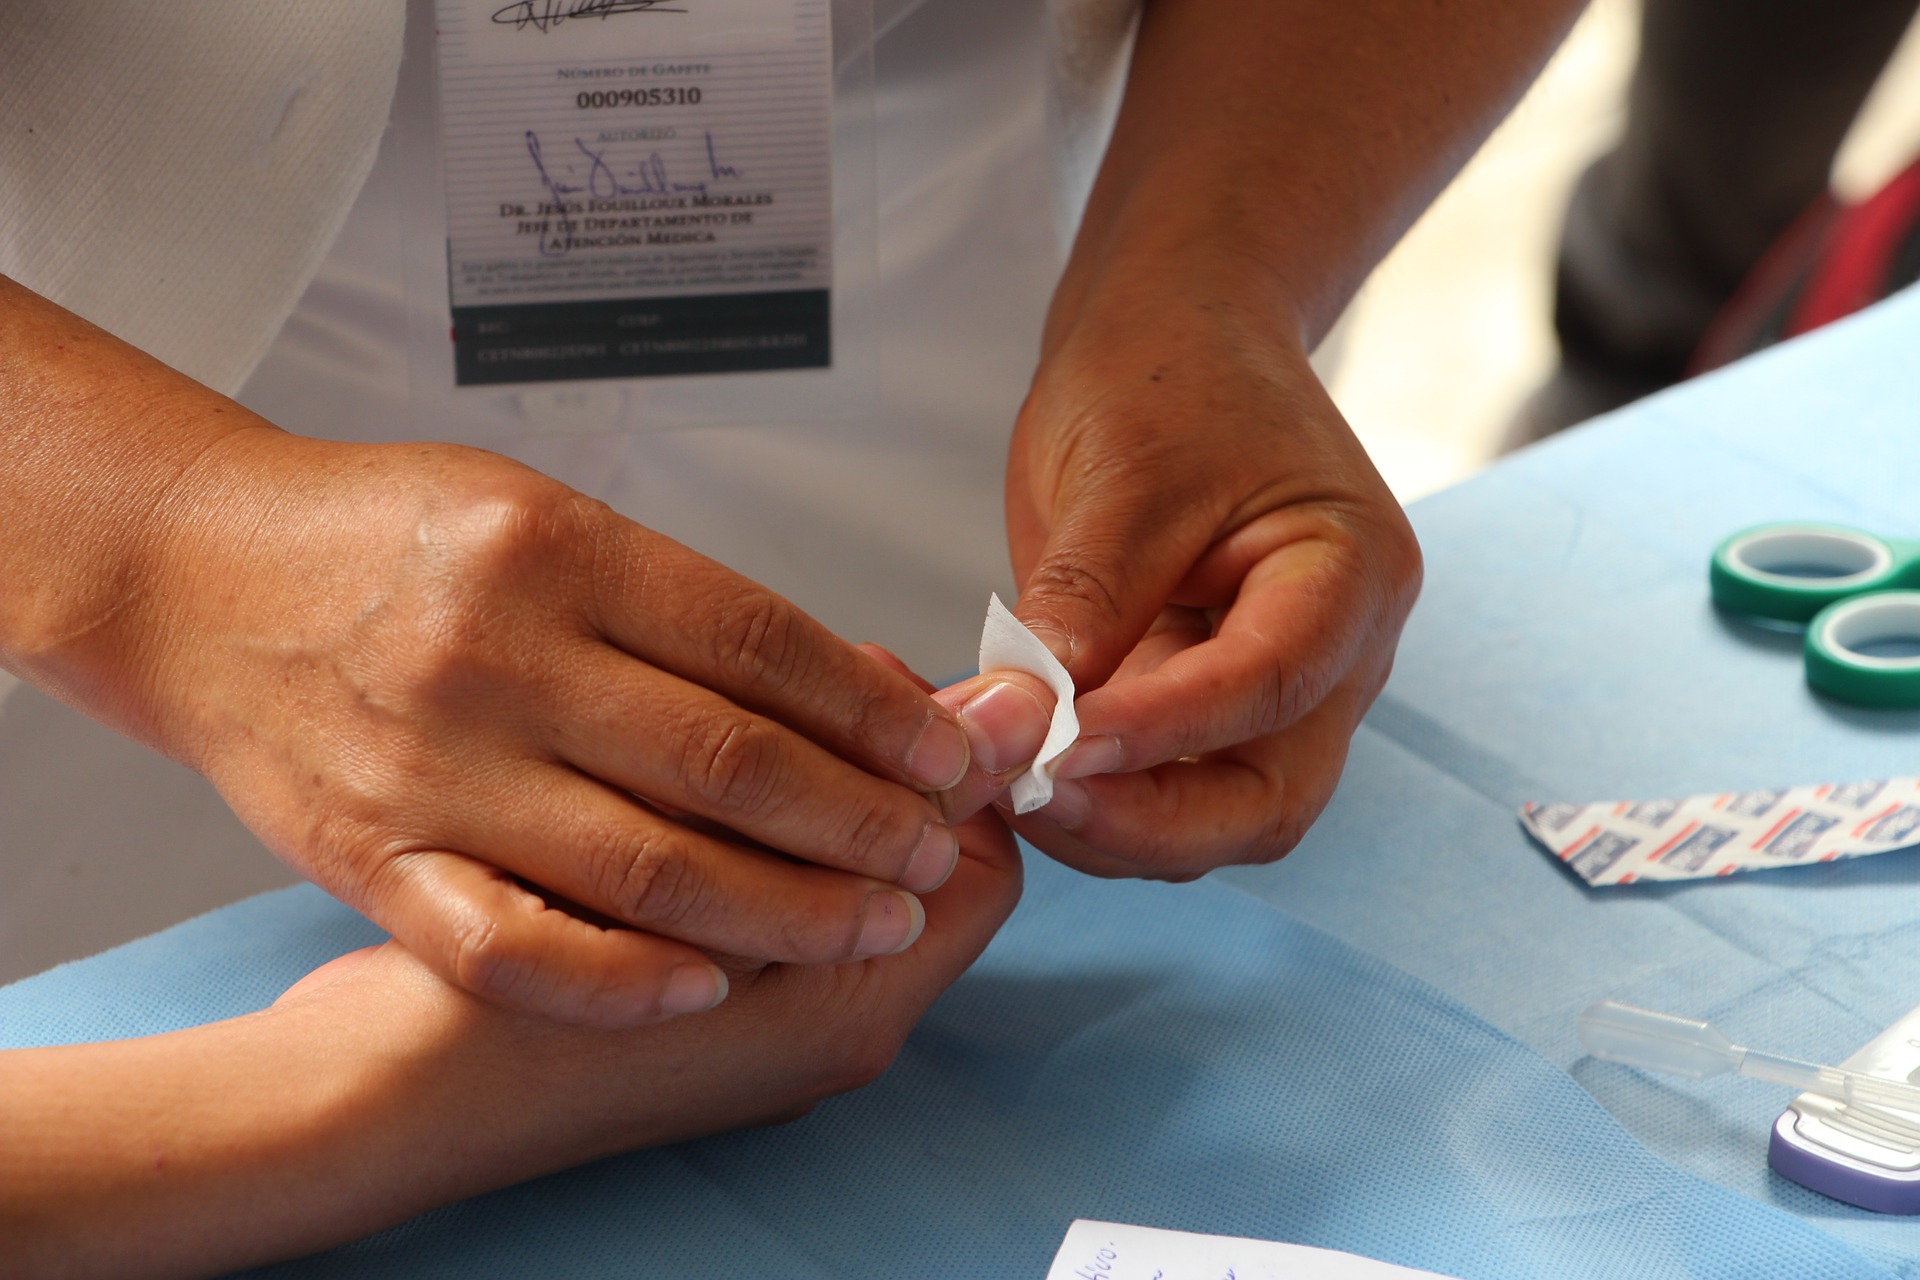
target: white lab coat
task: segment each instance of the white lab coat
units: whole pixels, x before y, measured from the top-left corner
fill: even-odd
[[[875,7],[878,390],[852,418],[789,425],[770,410],[751,424],[593,435],[480,432],[468,403],[408,373],[408,307],[444,306],[444,297],[407,296],[401,258],[411,197],[392,130],[379,142],[388,94],[399,119],[433,109],[423,46],[398,59],[401,6],[379,0],[244,9],[207,5],[118,6],[22,1],[0,20],[0,120],[0,142],[0,269],[300,433],[347,439],[419,434],[479,441],[523,459],[791,597],[843,635],[885,643],[936,680],[966,668],[988,591],[1010,592],[1000,494],[1007,435],[1033,367],[1044,306],[1106,125],[1134,0],[879,0]],[[415,46],[431,26],[414,21]]]
[[[876,9],[881,387],[871,414],[829,426],[753,426],[503,440],[500,446],[793,597],[844,635],[887,643],[936,680],[969,666],[988,590],[1009,588],[1000,505],[1005,439],[1033,365],[1043,308],[1062,257],[1060,236],[1091,179],[1134,0],[877,0]],[[395,148],[380,146],[387,115],[425,109],[424,86],[401,69],[402,9],[394,0],[311,0],[298,6],[9,0],[0,4],[0,270],[296,431],[331,437],[393,438],[395,423],[439,416],[448,438],[463,434],[455,405],[413,405],[400,262],[408,205]],[[36,697],[0,710],[0,753],[31,765],[0,775],[0,982],[123,941],[287,879],[199,780]]]

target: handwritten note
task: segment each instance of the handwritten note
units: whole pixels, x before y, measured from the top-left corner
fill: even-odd
[[[1047,1280],[1422,1280],[1436,1280],[1436,1273],[1415,1270],[1342,1252],[1269,1241],[1201,1234],[1087,1220],[1073,1222],[1047,1276]]]

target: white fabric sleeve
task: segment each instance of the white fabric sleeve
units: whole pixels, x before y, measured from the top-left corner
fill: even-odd
[[[8,0],[0,6],[0,272],[219,391],[231,394],[243,383],[310,280],[366,178],[386,122],[399,67],[405,6],[393,0],[308,0],[302,4],[117,3],[112,0]]]
[[[1056,225],[1063,245],[1071,245],[1117,117],[1141,8],[1141,0],[1048,0],[1050,39],[1049,124],[1054,150]]]

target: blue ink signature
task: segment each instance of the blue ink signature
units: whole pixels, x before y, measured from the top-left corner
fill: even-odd
[[[622,14],[647,12],[662,13],[685,13],[685,8],[670,7],[662,0],[518,0],[495,11],[491,16],[492,23],[523,29],[533,28],[543,34],[569,20],[579,18],[606,18]]]
[[[705,131],[704,142],[709,178],[685,182],[670,179],[664,157],[657,151],[650,152],[640,163],[625,171],[625,181],[602,151],[593,149],[580,136],[573,139],[574,147],[587,164],[586,181],[564,181],[549,170],[538,133],[528,129],[523,137],[541,183],[557,208],[558,239],[541,238],[540,251],[543,256],[562,257],[574,246],[574,223],[564,210],[568,197],[584,195],[595,200],[640,195],[706,194],[710,183],[743,177],[738,167],[720,162],[711,131]],[[567,162],[567,175],[572,178],[578,159]]]

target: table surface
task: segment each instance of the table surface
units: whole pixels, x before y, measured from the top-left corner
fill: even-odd
[[[1920,1000],[1920,852],[1688,884],[1590,890],[1527,841],[1513,815],[1521,801],[1639,798],[1920,771],[1920,712],[1863,712],[1816,698],[1802,685],[1796,641],[1717,616],[1705,600],[1705,556],[1727,530],[1772,519],[1834,519],[1898,534],[1920,533],[1909,499],[1920,453],[1920,293],[1533,449],[1414,509],[1429,576],[1390,686],[1359,735],[1331,810],[1292,858],[1182,886],[1092,881],[1032,857],[1027,899],[980,963],[935,1008],[885,1079],[797,1124],[622,1157],[453,1206],[348,1248],[272,1270],[289,1275],[1039,1276],[1071,1217],[1090,1217],[1340,1247],[1457,1276],[1920,1276],[1920,1222],[1874,1216],[1818,1197],[1766,1171],[1766,1133],[1785,1096],[1759,1083],[1661,1081],[1580,1056],[1572,1020],[1589,1001],[1610,996],[1716,1020],[1736,1039],[1802,1057],[1839,1059]],[[312,964],[372,938],[370,926],[310,888],[264,896],[0,991],[0,1045],[48,1043],[151,1032],[257,1008]],[[196,830],[160,819],[128,830],[162,857],[191,853]],[[73,837],[101,838],[99,809],[80,804],[73,787]],[[103,786],[93,759],[73,775]]]

